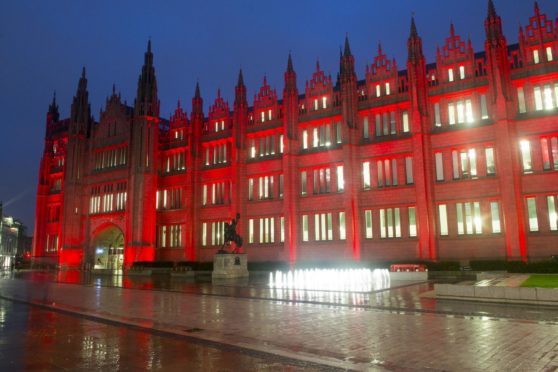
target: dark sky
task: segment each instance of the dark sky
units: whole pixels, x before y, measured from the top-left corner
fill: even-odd
[[[339,47],[348,33],[359,79],[363,79],[365,66],[376,56],[378,40],[389,58],[396,57],[399,69],[405,69],[406,47],[411,15],[414,11],[419,34],[422,38],[427,62],[434,62],[436,45],[442,45],[449,33],[449,23],[453,22],[457,33],[466,38],[470,35],[476,52],[483,49],[487,0],[445,1],[437,0],[358,1],[354,0],[204,1],[167,0],[163,1],[143,0],[49,0],[2,0],[0,4],[0,111],[4,117],[0,122],[0,200],[4,200],[5,212],[22,220],[32,231],[38,166],[43,149],[45,114],[55,89],[62,117],[67,117],[82,66],[86,65],[92,109],[97,120],[100,108],[114,83],[128,102],[133,102],[147,40],[152,39],[162,116],[168,117],[179,97],[189,112],[196,79],[200,84],[206,113],[219,87],[231,105],[239,67],[243,68],[250,104],[266,73],[269,84],[281,94],[288,52],[292,52],[294,67],[297,73],[299,89],[303,91],[305,81],[310,78],[318,58],[322,68],[335,79],[338,69]],[[533,14],[533,2],[525,0],[494,0],[497,12],[503,19],[504,31],[510,44],[517,42],[518,25],[525,25]],[[553,20],[558,13],[558,0],[540,0],[539,7]]]

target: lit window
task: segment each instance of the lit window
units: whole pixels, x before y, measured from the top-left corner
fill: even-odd
[[[519,113],[525,113],[526,111],[526,105],[524,92],[523,87],[519,87],[517,88],[518,102],[518,107]]]
[[[553,97],[553,93],[550,85],[545,85],[544,88],[544,106],[546,110],[552,110],[554,107]]]
[[[553,196],[547,196],[548,215],[549,221],[549,227],[551,231],[555,231],[558,230],[558,217],[556,209],[556,198]]]
[[[521,140],[520,143],[520,149],[522,157],[522,161],[523,169],[524,173],[532,172],[531,152],[530,151],[530,142],[527,140]]]
[[[301,174],[301,195],[306,195],[307,193],[307,173],[306,171],[302,171]]]
[[[386,84],[385,82],[385,87],[386,95],[390,95],[390,84],[388,81]]]
[[[366,210],[365,213],[365,231],[366,235],[365,235],[367,239],[371,239],[373,237],[372,222],[372,211],[370,210]]]
[[[308,215],[303,215],[302,218],[302,241],[307,242],[308,242],[309,238],[308,233]]]
[[[528,197],[527,200],[528,213],[529,223],[529,231],[533,232],[538,231],[539,231],[538,222],[536,203],[536,201],[535,197]]]
[[[448,228],[447,213],[447,209],[445,204],[440,204],[438,207],[439,211],[440,231],[440,235],[443,236],[447,236],[448,234]]]
[[[539,56],[539,52],[538,50],[534,50],[533,53],[533,58],[534,64],[538,64],[540,61]]]
[[[472,103],[470,99],[466,99],[468,100],[465,100],[465,109],[466,119],[467,123],[473,123],[474,120],[473,117]]]
[[[341,144],[342,142],[342,131],[341,122],[339,122],[335,124],[336,130],[336,142],[337,144]],[[558,94],[558,83],[557,85],[557,96]]]
[[[249,219],[249,239],[248,243],[252,244],[253,242],[254,244],[254,221],[253,219]]]
[[[409,223],[409,236],[412,237],[416,237],[417,235],[416,216],[416,208],[414,207],[409,207],[408,209]]]
[[[553,61],[552,47],[548,46],[550,47],[546,47],[546,49],[547,61],[549,62]]]
[[[493,148],[485,148],[486,167],[486,171],[487,175],[493,175],[496,173],[495,170],[494,151]]]
[[[363,177],[363,188],[366,190],[370,189],[370,183],[371,185],[370,178],[370,162],[364,162],[363,165],[362,175]]]
[[[341,166],[337,166],[336,170],[337,172],[337,191],[340,192],[344,190],[344,178],[343,165],[339,165]]]
[[[540,87],[535,87],[534,90],[535,108],[536,111],[539,111],[543,109],[543,102],[542,93]]]
[[[272,111],[270,108],[268,111],[268,120],[271,120],[272,118]]]
[[[284,136],[282,133],[279,137],[279,147],[280,153],[283,153],[284,151]]]
[[[308,134],[306,129],[304,129],[302,135],[303,133],[303,149],[307,149],[308,147]]]
[[[285,240],[285,221],[284,217],[280,217],[280,242],[284,242]]]
[[[453,82],[454,80],[453,69],[449,68],[451,69],[448,69],[448,78],[449,82]]]
[[[403,111],[402,116],[402,124],[403,132],[405,133],[409,132],[410,128],[409,127],[409,118],[408,111]]]
[[[251,138],[253,139],[250,139],[250,158],[252,158],[252,159],[256,157],[256,150],[255,143],[255,139]]]
[[[381,88],[379,84],[377,85],[376,86],[376,97],[380,97],[381,95]]]
[[[254,184],[254,180],[253,178],[249,178],[248,196],[248,200],[253,200],[253,194]],[[205,184],[204,187],[206,187]]]
[[[327,97],[323,96],[325,97],[322,97],[322,106],[324,109],[327,108]]]
[[[457,122],[460,123],[464,123],[465,121],[465,108],[463,102],[464,101],[458,101],[456,106],[457,110]]]
[[[346,238],[345,216],[345,212],[339,212],[339,239],[341,240],[345,240]]]
[[[496,201],[490,202],[491,210],[492,231],[492,233],[500,233],[501,231],[500,219],[499,208],[499,203]]]
[[[318,110],[318,99],[314,99],[314,110]]]
[[[369,137],[369,126],[368,117],[364,117],[363,122],[363,137],[366,139],[370,138]]]
[[[312,147],[314,147],[315,148],[319,146],[319,137],[318,128],[316,127],[313,128],[313,132]]]
[[[203,222],[205,223],[202,223],[202,246],[206,246],[207,244],[207,223]]]
[[[440,127],[441,125],[440,104],[439,103],[435,103],[434,105],[435,119],[435,125],[436,127]]]
[[[455,112],[455,106],[453,103],[449,103],[448,106],[448,117],[449,123],[450,125],[454,125],[456,123]]]
[[[465,79],[465,67],[463,66],[459,66],[459,72],[460,78],[461,80]]]
[[[444,179],[443,160],[443,154],[440,152],[436,153],[435,154],[436,174],[436,180],[439,181],[443,181]]]
[[[261,118],[261,122],[265,122],[265,112],[262,111],[260,114]]]

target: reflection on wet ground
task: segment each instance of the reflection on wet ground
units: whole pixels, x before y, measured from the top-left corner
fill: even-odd
[[[0,371],[91,371],[128,370],[133,371],[146,370],[183,371],[215,370],[224,371],[266,371],[287,370],[291,371],[324,370],[323,366],[267,355],[261,355],[244,350],[238,350],[228,346],[209,345],[201,341],[187,340],[183,338],[154,334],[123,327],[90,321],[77,316],[72,316],[6,300],[0,300]]]
[[[268,284],[268,273],[251,275],[250,279],[230,281],[212,282],[210,274],[199,276],[195,279],[174,277],[167,275],[141,276],[115,276],[76,271],[42,272],[31,271],[11,274],[16,278],[41,281],[45,280],[93,286],[116,287],[152,290],[160,290],[204,295],[258,299],[276,301],[310,303],[394,311],[398,311],[446,314],[452,316],[478,316],[519,319],[558,323],[558,309],[554,307],[485,303],[449,300],[436,300],[430,293],[433,289],[433,282],[412,283],[392,281],[391,288],[368,292],[345,292],[270,288]]]

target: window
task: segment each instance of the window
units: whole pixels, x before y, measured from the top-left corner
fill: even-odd
[[[307,195],[307,173],[306,171],[302,171],[301,174],[301,195]]]
[[[388,82],[386,83],[385,84],[385,91],[386,95],[390,95],[390,83]]]
[[[369,124],[368,117],[364,117],[363,122],[363,138],[368,139],[369,137]]]
[[[484,94],[480,96],[481,114],[481,119],[484,120],[489,118],[487,109],[486,94],[485,96]]]
[[[454,81],[454,77],[453,70],[451,67],[449,70],[448,68],[448,78],[449,82],[453,82]]]
[[[530,142],[527,140],[521,140],[520,143],[520,148],[522,159],[523,172],[528,173],[532,172],[531,152],[530,151]]]
[[[493,175],[496,173],[495,170],[494,151],[493,148],[485,148],[486,169],[486,174],[489,175]]]
[[[416,208],[414,207],[410,207],[408,208],[409,226],[409,237],[416,237],[417,235],[416,215]]]
[[[302,218],[302,241],[304,242],[308,242],[309,238],[308,231],[308,215],[303,215]]]
[[[279,152],[282,154],[284,151],[284,136],[282,133],[279,137]]]
[[[412,157],[405,157],[405,164],[406,180],[406,184],[412,184],[414,183],[413,172],[413,161]]]
[[[341,165],[336,167],[337,179],[337,190],[338,192],[342,192],[344,189],[344,174],[343,165]]]
[[[164,225],[159,227],[159,247],[164,248],[173,248],[182,246],[182,225]]]
[[[541,91],[540,87],[535,87],[534,90],[535,108],[536,111],[539,111],[543,109],[543,100]]]
[[[452,151],[453,173],[454,180],[455,179],[467,178],[471,177],[473,178],[477,177],[476,156],[476,149],[470,149],[468,150]]]
[[[249,201],[253,200],[253,198],[254,192],[253,194],[254,186],[254,180],[253,178],[249,178],[248,181],[248,199]],[[206,186],[204,184],[204,195]],[[204,206],[205,204],[205,196],[204,198]]]
[[[253,242],[254,244],[254,219],[249,219],[248,230],[248,243],[252,244]]]
[[[255,139],[253,138],[251,138],[249,144],[250,142],[250,158],[253,159],[256,157]]]
[[[322,97],[322,108],[325,108],[323,109],[327,108],[327,97],[323,96],[325,97]]]
[[[315,194],[330,193],[331,172],[330,168],[323,168],[319,169],[313,169],[313,193]]]
[[[205,222],[203,223],[202,224],[202,246],[207,246],[207,223]]]
[[[346,235],[345,216],[345,212],[339,212],[339,238],[340,240],[344,240],[346,239]]]
[[[518,107],[519,113],[525,113],[526,111],[526,105],[524,92],[523,87],[519,87],[517,88],[518,102]]]
[[[284,242],[285,240],[285,221],[284,217],[280,217],[280,242]]]
[[[437,206],[439,211],[440,235],[443,236],[447,236],[448,234],[448,227],[447,212],[447,208],[445,204],[441,204]]]
[[[365,213],[365,235],[367,239],[369,239],[373,238],[372,221],[372,211],[370,210],[366,210]]]
[[[225,222],[223,221],[219,221],[217,222],[213,222],[211,223],[212,227],[212,239],[211,244],[214,245],[220,245],[224,244],[224,226]]]
[[[381,95],[381,89],[379,84],[377,85],[376,86],[376,97],[380,97]]]
[[[56,252],[58,249],[58,235],[56,235],[48,234],[47,236],[45,248],[45,251],[48,253]]]
[[[342,131],[341,122],[339,122],[335,124],[336,132],[336,142],[337,144],[341,144],[342,142]],[[557,89],[557,96],[558,94],[558,87]]]
[[[274,218],[272,217],[270,218],[260,218],[260,224],[259,239],[259,244],[273,243],[275,242],[274,233]]]
[[[318,105],[318,99],[314,99],[314,110],[318,110],[319,106]]]
[[[558,170],[558,137],[553,137],[549,138],[541,138],[541,146],[543,161],[543,169],[546,170],[552,170],[550,169]]]
[[[370,162],[364,162],[363,165],[362,175],[363,177],[363,186],[364,190],[369,190],[371,182],[370,181]]]
[[[441,120],[440,109],[440,105],[439,103],[435,103],[434,105],[435,119],[435,126],[437,127],[441,127]]]
[[[317,241],[329,240],[333,240],[332,214],[333,213],[322,213],[320,214],[315,214],[314,217],[315,239]]]
[[[395,238],[401,237],[400,208],[389,208],[387,209],[380,209],[380,237],[383,238]]]
[[[303,136],[303,149],[308,149],[308,133],[306,129],[304,129],[302,134]]]
[[[558,229],[558,217],[556,208],[557,200],[558,198],[554,196],[547,196],[548,215],[549,223],[549,227],[551,231],[557,231]]]
[[[389,186],[398,186],[397,171],[397,159],[385,159],[377,161],[378,183],[378,187]]]
[[[284,182],[284,178],[283,174],[280,174],[279,177],[279,188],[278,195],[279,199],[281,199],[283,198]]]
[[[465,67],[463,66],[459,66],[459,72],[460,78],[461,80],[465,79]]]
[[[529,231],[534,232],[539,231],[538,222],[536,203],[536,201],[535,197],[528,197],[527,200],[528,217],[529,221]]]
[[[491,213],[492,229],[492,233],[501,233],[500,217],[499,210],[499,202],[495,201],[491,202],[490,201]]]
[[[546,51],[547,61],[549,62],[553,61],[552,47],[548,46],[550,47],[546,47]]]
[[[258,183],[259,187],[258,192],[258,199],[260,200],[273,198],[273,185],[274,183],[273,176],[263,176],[258,178]]]
[[[539,51],[538,50],[534,50],[533,53],[533,58],[534,64],[536,64],[540,63],[539,55]]]
[[[403,111],[402,116],[402,130],[405,134],[406,133],[410,131],[409,122],[409,118],[408,111]]]
[[[436,180],[439,181],[444,181],[444,177],[443,160],[443,154],[440,152],[436,153],[435,154],[436,176]]]
[[[456,203],[457,225],[457,229],[458,235],[469,234],[467,235],[476,234],[482,234],[482,220],[480,210],[480,202],[468,202],[466,203]]]
[[[448,103],[448,119],[450,125],[468,123],[473,123],[474,120],[473,115],[472,107],[472,103],[470,99],[462,100],[452,103]]]
[[[124,182],[116,184],[116,207],[114,208],[118,211],[122,211],[125,210],[126,203],[127,197],[127,192],[126,190],[127,184]]]

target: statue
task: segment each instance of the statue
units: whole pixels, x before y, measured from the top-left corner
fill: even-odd
[[[229,223],[225,222],[224,227],[225,232],[224,233],[224,243],[218,253],[225,253],[224,247],[231,242],[235,242],[235,247],[231,253],[239,253],[239,250],[242,246],[243,242],[242,238],[236,231],[236,227],[240,218],[240,213],[236,213],[236,218]]]

